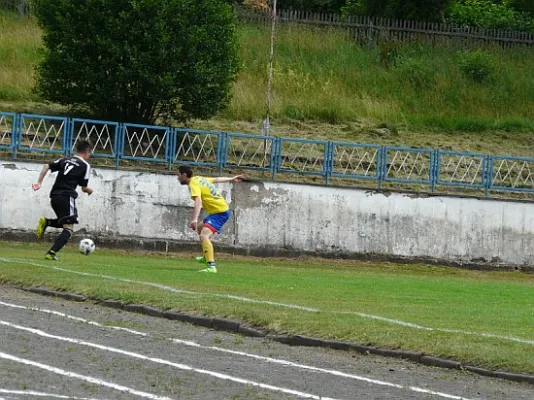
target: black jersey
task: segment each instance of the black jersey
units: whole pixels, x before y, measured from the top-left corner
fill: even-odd
[[[90,165],[78,155],[71,158],[64,158],[49,164],[49,167],[52,172],[58,172],[58,175],[51,191],[50,197],[60,195],[69,196],[72,198],[77,198],[78,194],[76,190],[78,186],[87,187],[90,175],[91,169]]]

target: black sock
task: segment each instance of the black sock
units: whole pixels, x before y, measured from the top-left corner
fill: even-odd
[[[58,219],[47,219],[47,226],[49,227],[58,228],[62,228],[62,227],[61,223],[60,225]]]
[[[56,253],[58,252],[66,245],[73,233],[73,231],[69,229],[63,229],[62,233],[58,236],[54,244],[50,250]]]

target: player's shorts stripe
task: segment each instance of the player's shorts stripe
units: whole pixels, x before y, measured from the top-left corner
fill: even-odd
[[[72,197],[70,197],[70,216],[76,215],[75,214],[75,199]]]
[[[203,224],[205,228],[207,228],[215,234],[216,233],[218,233],[217,229],[212,226],[209,224],[205,222],[203,223],[205,224]]]

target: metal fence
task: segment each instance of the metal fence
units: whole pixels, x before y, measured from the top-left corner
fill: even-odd
[[[355,184],[374,182],[378,188],[391,183],[408,188],[431,191],[444,190],[453,187],[483,191],[488,197],[497,193],[529,192],[534,193],[534,158],[498,156],[471,153],[383,146],[329,141],[311,140],[155,126],[26,114],[0,112],[0,152],[4,157],[23,158],[39,153],[60,156],[72,154],[78,140],[89,139],[94,145],[93,159],[111,160],[114,166],[142,164],[165,169],[171,171],[184,164],[215,169],[220,173],[225,169],[259,171],[273,179],[290,176],[310,177],[328,184],[333,182]]]

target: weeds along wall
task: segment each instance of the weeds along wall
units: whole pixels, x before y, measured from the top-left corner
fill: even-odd
[[[502,267],[534,266],[534,203],[439,196],[433,197],[395,193],[380,193],[348,188],[323,187],[275,182],[245,182],[239,185],[222,184],[220,188],[230,205],[233,214],[223,233],[215,239],[217,248],[255,255],[283,255],[314,254],[326,256],[367,257],[372,255],[387,258],[423,259],[462,264],[490,264]],[[187,188],[178,184],[176,176],[101,168],[93,169],[90,184],[96,190],[93,196],[80,195],[78,203],[81,224],[77,227],[78,235],[94,238],[100,245],[173,251],[196,246],[197,236],[188,228],[192,207]],[[0,166],[0,239],[32,239],[39,216],[52,216],[48,197],[54,178],[53,174],[48,176],[40,192],[32,192],[31,185],[37,178],[42,165],[36,163],[1,161]]]

